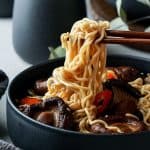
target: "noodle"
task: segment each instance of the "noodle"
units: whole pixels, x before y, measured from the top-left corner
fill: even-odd
[[[139,99],[138,106],[139,109],[143,115],[144,120],[143,118],[145,124],[150,128],[150,85],[149,83],[145,84],[144,83],[143,79],[141,78],[139,78],[134,81],[130,82],[131,85],[139,90],[143,96]]]
[[[96,94],[103,90],[102,88],[103,74],[105,70],[106,58],[106,49],[105,44],[101,43],[102,39],[106,36],[105,30],[109,28],[109,23],[105,21],[98,22],[90,20],[86,18],[82,20],[75,23],[72,28],[70,33],[65,33],[61,35],[61,39],[62,45],[66,50],[66,58],[63,66],[57,68],[53,70],[52,76],[48,79],[47,83],[48,87],[48,92],[45,94],[44,99],[49,97],[58,96],[62,98],[70,107],[73,111],[73,116],[75,121],[78,125],[80,132],[89,133],[89,126],[96,123],[100,123],[106,128],[117,132],[122,133],[121,128],[114,126],[110,126],[104,121],[96,118],[96,106],[93,104]]]

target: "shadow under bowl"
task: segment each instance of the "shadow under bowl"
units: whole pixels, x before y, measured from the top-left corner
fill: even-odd
[[[67,149],[76,150],[92,150],[92,149],[96,150],[105,149],[105,150],[110,149],[121,150],[134,149],[138,150],[145,149],[149,146],[150,132],[148,131],[139,133],[129,134],[108,135],[104,134],[99,135],[89,134],[84,134],[77,132],[66,130],[61,129],[46,125],[32,119],[25,115],[16,108],[15,103],[15,99],[19,99],[26,91],[32,84],[36,80],[42,78],[48,77],[52,74],[53,69],[63,64],[64,58],[53,60],[29,68],[17,75],[12,81],[9,86],[7,96],[7,123],[9,134],[14,144],[19,147],[26,150],[69,150]],[[107,58],[107,66],[113,66],[128,65],[133,66],[140,70],[144,72],[150,72],[150,60],[143,58],[133,56],[117,55],[109,55]]]

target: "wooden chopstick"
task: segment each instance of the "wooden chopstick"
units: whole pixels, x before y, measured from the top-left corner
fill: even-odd
[[[117,44],[137,44],[146,45],[150,45],[150,39],[146,39],[134,38],[114,38],[110,37],[112,38],[105,38],[101,41],[104,43]]]
[[[106,32],[107,36],[111,36],[124,37],[133,38],[133,37],[137,38],[150,39],[150,32],[144,32],[130,31],[115,30],[106,30]]]
[[[106,30],[107,37],[104,38],[102,42],[106,43],[115,44],[137,44],[146,45],[150,45],[150,32],[141,32],[131,31],[127,31],[111,30]]]

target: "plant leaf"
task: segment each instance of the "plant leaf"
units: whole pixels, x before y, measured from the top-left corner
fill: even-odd
[[[113,18],[115,19],[111,20],[110,24],[110,28],[113,29],[126,30],[128,30],[128,26],[120,17],[116,17],[118,18]]]
[[[118,16],[122,18],[121,19],[125,22],[127,21],[127,16],[123,8],[122,7],[122,0],[116,0],[116,5]]]
[[[55,48],[49,47],[50,53],[49,59],[53,59],[61,57],[64,57],[66,53],[65,49],[60,46],[58,46],[58,47],[54,49]]]

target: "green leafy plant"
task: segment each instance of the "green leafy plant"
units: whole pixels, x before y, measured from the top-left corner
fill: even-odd
[[[126,13],[122,7],[122,0],[117,0],[116,2],[116,6],[118,15],[122,20],[126,22],[127,21],[127,17]]]
[[[50,55],[49,54],[49,59],[53,59],[63,57],[65,57],[66,51],[65,49],[60,46],[59,46],[55,48],[51,47],[49,47]]]
[[[116,0],[116,5],[118,17],[112,20],[111,23],[111,28],[114,29],[124,30],[128,30],[128,25],[133,23],[137,23],[135,22],[142,21],[140,20],[144,18],[137,18],[137,19],[130,22],[127,21],[127,15],[125,11],[122,6],[122,4],[123,0]],[[61,57],[65,57],[66,52],[65,49],[60,46],[59,46],[55,48],[49,47],[50,52],[49,59],[53,59]],[[148,7],[150,7],[150,0],[135,0],[138,2],[147,6]],[[150,26],[145,29],[146,33],[148,31],[150,31]],[[147,17],[146,15],[145,19]]]

